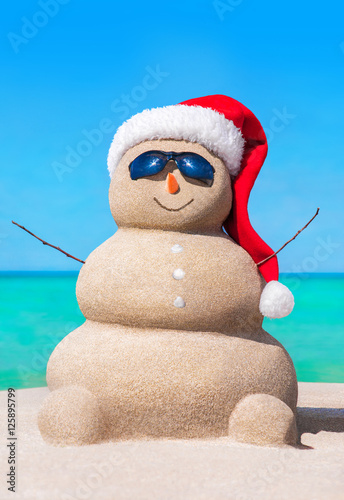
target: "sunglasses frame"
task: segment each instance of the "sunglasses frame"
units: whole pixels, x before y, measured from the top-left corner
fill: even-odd
[[[144,177],[149,177],[157,174],[163,171],[167,164],[171,159],[175,162],[177,167],[182,174],[190,179],[195,179],[205,183],[209,188],[213,183],[215,170],[211,163],[202,156],[196,153],[192,152],[169,152],[154,150],[149,150],[137,156],[129,165],[130,176],[132,180],[137,180]],[[132,170],[132,166],[134,162],[135,162],[143,156],[148,154],[149,152],[153,157],[155,153],[156,157],[163,156],[164,165],[158,170],[151,174],[137,175],[133,177]],[[188,175],[185,170],[185,169],[180,163],[184,158],[178,159],[178,156],[186,156],[191,155],[194,157],[200,158],[203,165],[203,170],[201,173],[204,175]]]

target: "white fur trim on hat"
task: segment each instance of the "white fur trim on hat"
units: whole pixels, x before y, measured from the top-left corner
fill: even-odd
[[[133,146],[145,140],[166,139],[186,140],[194,143],[198,143],[222,159],[228,168],[231,175],[235,176],[239,172],[244,148],[244,139],[239,128],[222,114],[209,108],[204,108],[200,106],[178,105],[172,105],[164,107],[144,110],[130,118],[119,127],[115,135],[109,151],[108,160],[108,169],[111,177],[123,155]]]
[[[261,295],[259,308],[262,315],[269,318],[274,319],[280,318],[284,317],[288,315],[292,312],[294,305],[294,298],[292,293],[286,286],[279,282],[274,280],[267,283]]]

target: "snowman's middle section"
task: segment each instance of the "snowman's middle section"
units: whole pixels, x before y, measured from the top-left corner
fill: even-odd
[[[86,318],[95,321],[135,326],[202,331],[213,331],[233,335],[254,336],[254,332],[260,331],[262,317],[259,311],[259,300],[264,283],[250,255],[223,233],[212,235],[183,233],[170,231],[121,228],[89,256],[80,273],[77,285],[77,294],[79,305]]]

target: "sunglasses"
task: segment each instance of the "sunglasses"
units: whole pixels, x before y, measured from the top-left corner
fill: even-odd
[[[214,170],[211,164],[203,157],[195,153],[189,152],[177,153],[173,152],[151,151],[147,151],[134,159],[129,165],[130,175],[132,180],[136,180],[143,177],[155,175],[164,169],[168,161],[173,159],[181,173],[185,176],[202,181],[209,186],[211,185],[214,177]]]

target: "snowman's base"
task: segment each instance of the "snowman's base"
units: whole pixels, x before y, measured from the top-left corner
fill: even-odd
[[[37,412],[50,392],[47,388],[25,389],[16,392],[17,404],[17,497],[23,500],[72,500],[84,498],[102,500],[142,498],[157,499],[180,499],[262,499],[266,500],[279,498],[300,500],[305,498],[335,500],[343,498],[344,430],[344,384],[301,384],[298,406],[298,426],[302,433],[300,447],[263,447],[236,443],[227,438],[203,440],[160,440],[126,441],[76,447],[57,448],[44,443],[37,425]],[[7,490],[7,448],[3,445],[0,457],[2,474],[0,486],[0,499],[12,498],[13,494]],[[0,421],[1,443],[7,442],[7,392],[3,390],[0,394]]]
[[[57,445],[70,444],[93,444],[98,426],[99,438],[95,441],[149,438],[203,439],[228,436],[229,419],[236,406],[250,394],[275,396],[277,407],[269,402],[265,407],[266,411],[254,404],[251,409],[245,406],[247,414],[236,420],[234,435],[245,434],[246,421],[257,413],[261,414],[256,431],[262,444],[282,443],[295,444],[287,435],[290,415],[296,409],[297,391],[296,375],[291,359],[282,346],[261,328],[254,329],[249,338],[212,332],[202,332],[132,327],[115,324],[100,323],[87,320],[84,324],[65,337],[52,353],[47,366],[47,380],[51,393],[39,414],[39,425],[46,440]],[[264,426],[271,429],[271,439],[264,430]],[[98,411],[93,405],[95,395]]]
[[[95,444],[109,441],[122,440],[119,438],[115,439],[112,435],[106,433],[106,419],[98,400],[90,391],[75,385],[71,385],[52,391],[43,403],[38,415],[38,425],[42,436],[47,443],[59,446]],[[265,394],[252,394],[245,397],[237,404],[229,418],[226,435],[235,441],[266,446],[271,445],[298,445],[298,440],[295,416],[293,412],[286,404],[276,397]],[[151,438],[151,436],[140,433],[139,438],[144,439]]]

